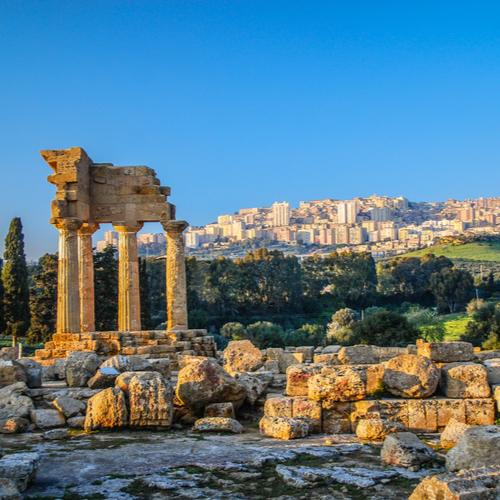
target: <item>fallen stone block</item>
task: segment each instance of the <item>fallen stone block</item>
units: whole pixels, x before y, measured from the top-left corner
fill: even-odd
[[[86,386],[88,381],[95,373],[99,365],[99,358],[94,352],[74,351],[67,358],[65,366],[65,376],[68,387],[82,387]]]
[[[478,499],[491,500],[499,498],[500,494],[500,466],[483,468],[471,469],[461,471],[456,474],[447,473],[425,477],[417,486],[409,497],[409,500],[429,500],[433,499],[448,500],[469,500]]]
[[[239,340],[237,341],[230,341],[223,354],[224,369],[231,375],[233,376],[237,373],[252,372],[258,370],[264,363],[264,358],[260,350],[252,344],[252,342],[248,340]]]
[[[308,383],[310,378],[314,375],[320,373],[322,369],[322,365],[292,365],[287,368],[286,373],[287,380],[286,385],[286,395],[291,396],[308,396]]]
[[[267,389],[273,380],[273,376],[271,373],[263,372],[255,372],[251,373],[239,373],[235,374],[236,381],[245,388],[246,394],[246,399],[253,407],[258,399],[266,393]]]
[[[388,434],[395,432],[404,431],[402,425],[397,422],[393,422],[379,418],[369,418],[367,419],[361,419],[357,422],[356,431],[356,435],[360,440],[371,441],[383,441]]]
[[[85,403],[81,401],[71,397],[67,396],[58,396],[52,403],[55,409],[59,411],[65,418],[73,417],[84,412],[86,407]]]
[[[322,432],[328,434],[345,434],[351,432],[351,412],[353,403],[349,402],[329,402],[325,405],[323,402],[322,415]]]
[[[42,386],[42,367],[39,363],[34,360],[30,358],[21,358],[16,361],[24,367],[26,374],[26,383],[29,388],[38,388]]]
[[[449,342],[426,342],[421,339],[417,340],[417,354],[428,358],[435,362],[441,362],[445,363],[469,361],[473,360],[475,357],[473,350],[473,345],[470,343],[461,341]]]
[[[442,447],[447,449],[455,446],[466,430],[471,427],[471,426],[453,419],[451,419],[448,423],[445,428],[442,432],[440,436],[440,444]]]
[[[484,365],[487,371],[489,384],[494,385],[500,385],[500,358],[495,358],[489,359],[484,361]]]
[[[441,388],[445,396],[449,398],[487,398],[492,394],[488,382],[488,373],[485,367],[479,364],[467,362],[468,363],[453,363],[445,365],[441,370]]]
[[[264,415],[270,417],[285,417],[292,418],[293,408],[293,398],[289,397],[273,397],[266,400],[264,406]]]
[[[207,417],[196,420],[193,427],[193,431],[202,432],[228,432],[237,434],[243,432],[243,427],[238,421],[233,418],[223,417]]]
[[[165,381],[161,375],[157,372],[136,372],[134,377],[130,381],[128,389],[129,411],[129,424],[134,427],[168,428],[172,425],[173,413],[172,389],[169,382]]]
[[[433,461],[436,457],[435,452],[428,446],[424,443],[414,434],[410,432],[397,432],[388,435],[384,441],[381,452],[381,459],[383,463],[394,466],[409,467],[420,466],[428,462]]]
[[[309,433],[321,433],[322,427],[322,411],[321,404],[303,397],[296,397],[292,399],[292,418],[303,419],[309,424]]]
[[[455,446],[450,450],[446,456],[446,468],[450,471],[457,471],[463,469],[468,469],[500,464],[500,426],[484,426],[472,427],[465,430]]]
[[[32,400],[28,395],[28,388],[24,382],[18,382],[14,384],[0,388],[0,420],[4,420],[17,417],[28,418],[31,411],[35,408]]]
[[[30,416],[33,423],[37,428],[42,430],[46,430],[58,427],[61,427],[65,425],[65,419],[59,411],[50,409],[36,409],[31,411]]]
[[[87,403],[87,408],[84,425],[84,430],[89,431],[101,429],[106,430],[124,427],[128,424],[128,414],[124,392],[117,388],[107,388],[91,397]]]
[[[338,355],[339,363],[350,365],[378,364],[380,360],[379,352],[377,346],[369,345],[356,345],[352,346],[343,347],[339,350]]]
[[[495,404],[493,399],[489,398],[482,398],[480,399],[465,399],[465,417],[466,415],[465,423],[472,425],[493,425],[495,422]]]
[[[298,419],[279,417],[268,417],[264,416],[260,421],[259,426],[261,434],[277,439],[287,440],[301,438],[307,436],[309,430],[307,422]]]
[[[14,384],[18,382],[22,382],[27,383],[28,377],[25,368],[19,363],[17,361],[0,359],[0,388],[2,388]]]
[[[88,380],[87,384],[89,388],[94,389],[102,389],[114,386],[116,378],[121,374],[116,368],[112,367],[103,367],[101,366],[92,377]]]
[[[427,358],[419,355],[406,354],[395,357],[384,364],[383,385],[392,394],[396,396],[408,398],[423,398],[431,396],[436,390],[440,377],[440,372],[436,365]]]
[[[366,384],[366,380],[363,380],[363,372],[349,367],[332,367],[324,367],[320,373],[311,376],[308,381],[308,398],[315,401],[328,401],[337,402],[354,401],[363,399],[367,396]]]
[[[20,433],[25,432],[28,428],[30,424],[29,420],[25,418],[19,417],[9,417],[11,418],[0,419],[0,434],[9,434]]]

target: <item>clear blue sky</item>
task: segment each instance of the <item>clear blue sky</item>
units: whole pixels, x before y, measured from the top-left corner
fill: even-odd
[[[404,195],[415,201],[500,195],[500,6],[498,2],[273,1],[65,0],[55,1],[3,0],[0,4],[0,152],[0,239],[4,237],[10,217],[21,215],[26,229],[27,252],[31,259],[56,248],[56,231],[47,224],[53,189],[45,180],[50,171],[38,154],[39,149],[82,145],[96,162],[148,165],[156,169],[163,183],[171,186],[179,217],[200,225],[241,207],[270,205],[274,200],[298,201],[326,197],[342,198],[373,194]]]

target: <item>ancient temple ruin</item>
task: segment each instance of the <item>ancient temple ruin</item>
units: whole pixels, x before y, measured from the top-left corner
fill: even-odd
[[[184,244],[183,232],[188,225],[186,221],[175,219],[175,206],[167,201],[171,188],[161,185],[154,170],[145,166],[115,166],[111,163],[94,163],[81,146],[59,150],[44,150],[40,153],[53,171],[47,180],[56,186],[56,194],[51,206],[51,222],[59,232],[58,292],[57,305],[57,330],[51,342],[37,352],[37,359],[47,361],[63,357],[71,350],[94,350],[109,354],[121,352],[125,348],[164,347],[180,347],[168,345],[173,341],[197,338],[205,335],[203,331],[192,332],[188,330]],[[167,332],[142,332],[137,241],[137,232],[148,222],[160,222],[165,230],[167,243],[166,256],[166,286]],[[92,235],[104,223],[110,223],[119,234],[118,255],[119,262],[118,332],[95,332],[95,309]],[[205,342],[207,355],[213,351],[211,342]],[[190,345],[182,345],[183,350],[192,350]],[[151,354],[147,350],[141,354]]]

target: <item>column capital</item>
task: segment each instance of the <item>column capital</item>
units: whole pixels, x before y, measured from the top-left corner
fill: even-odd
[[[171,220],[166,222],[162,222],[162,225],[164,229],[167,233],[168,234],[172,236],[179,235],[189,226],[188,222],[184,220]]]
[[[75,231],[79,230],[83,223],[82,219],[74,218],[59,218],[51,221],[55,226],[58,230],[66,230]]]
[[[137,233],[143,226],[143,222],[139,223],[131,224],[123,223],[119,222],[121,223],[115,223],[113,224],[113,228],[119,233]]]
[[[80,228],[79,229],[79,234],[86,235],[91,235],[95,233],[100,227],[99,223],[84,222]]]

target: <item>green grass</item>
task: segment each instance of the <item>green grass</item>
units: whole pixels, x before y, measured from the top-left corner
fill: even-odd
[[[462,312],[463,313],[456,313],[452,314],[444,315],[439,318],[441,323],[445,326],[445,340],[451,341],[459,339],[461,335],[465,333],[467,325],[471,318],[466,313]]]
[[[474,242],[454,245],[450,244],[439,244],[426,248],[404,254],[405,258],[406,256],[413,257],[411,256],[419,257],[431,253],[437,256],[444,256],[453,259],[476,260],[481,261],[500,262],[500,241],[486,241],[482,242]]]

